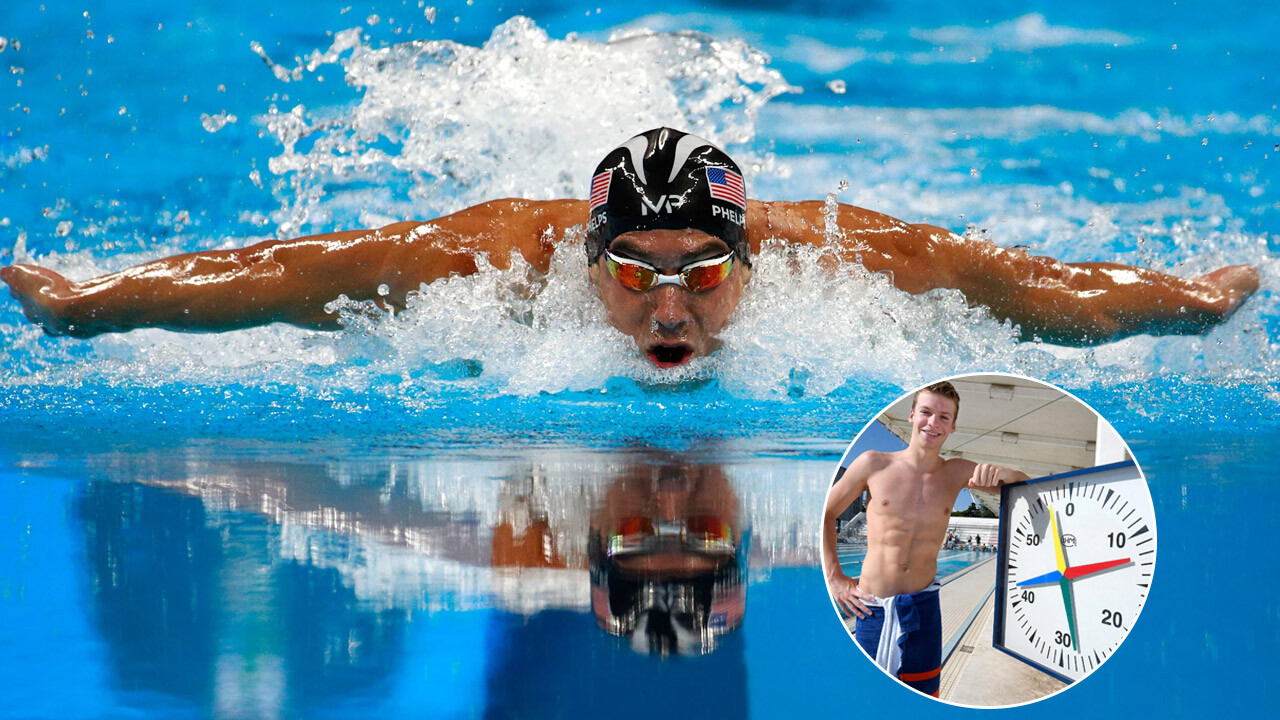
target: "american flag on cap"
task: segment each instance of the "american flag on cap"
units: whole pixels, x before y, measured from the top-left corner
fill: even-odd
[[[612,169],[596,174],[592,179],[589,196],[589,202],[590,210],[593,211],[600,206],[607,203],[611,181]]]
[[[744,183],[741,175],[729,169],[718,167],[708,167],[706,170],[711,197],[731,203],[745,210],[746,206]]]

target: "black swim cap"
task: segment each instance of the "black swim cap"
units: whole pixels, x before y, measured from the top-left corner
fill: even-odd
[[[635,136],[609,153],[596,168],[589,191],[590,212],[585,245],[589,264],[598,260],[616,237],[631,231],[657,229],[696,229],[722,239],[743,263],[750,265],[749,250],[746,234],[746,205],[745,186],[739,167],[723,151],[705,139],[670,128],[658,128]]]

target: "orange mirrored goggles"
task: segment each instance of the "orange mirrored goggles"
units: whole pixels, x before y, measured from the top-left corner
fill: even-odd
[[[695,293],[710,290],[723,282],[729,275],[732,270],[735,258],[732,252],[722,256],[689,264],[673,275],[662,274],[655,268],[639,261],[620,257],[606,250],[605,254],[607,266],[611,275],[625,287],[640,292],[644,292],[664,284],[677,284]]]

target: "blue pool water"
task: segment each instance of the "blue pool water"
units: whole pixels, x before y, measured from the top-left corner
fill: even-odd
[[[18,3],[0,10],[0,263],[36,260],[78,280],[169,253],[436,215],[494,196],[579,197],[598,156],[635,130],[670,123],[716,139],[744,162],[753,197],[803,200],[825,196],[1071,260],[1120,260],[1186,276],[1245,261],[1263,270],[1263,289],[1227,323],[1202,337],[1134,338],[1087,350],[1018,343],[1013,331],[947,293],[910,298],[852,271],[826,275],[810,257],[765,253],[720,352],[671,381],[647,368],[602,321],[574,247],[560,255],[537,302],[522,302],[520,268],[431,287],[397,322],[372,322],[350,308],[340,334],[271,327],[213,336],[145,331],[81,342],[44,337],[7,297],[0,305],[0,714],[14,717],[476,715],[641,715],[678,708],[756,715],[848,712],[851,697],[928,716],[954,712],[868,671],[836,620],[817,569],[816,524],[831,471],[850,438],[904,388],[952,372],[1009,370],[1063,385],[1105,415],[1130,443],[1150,482],[1162,533],[1158,579],[1131,638],[1102,669],[1069,691],[1022,711],[1195,714],[1271,709],[1280,694],[1238,670],[1273,667],[1280,631],[1272,535],[1256,513],[1280,501],[1272,455],[1280,443],[1279,211],[1274,166],[1280,159],[1280,60],[1272,48],[1278,13],[1266,2],[877,4],[680,2],[663,5],[428,3]],[[661,660],[636,653],[592,618],[586,564],[513,573],[494,568],[495,533],[533,506],[554,522],[556,547],[586,542],[585,506],[633,452],[724,468],[748,531],[744,619],[708,655]],[[1185,588],[1231,600],[1233,618],[1187,604]],[[547,479],[536,500],[518,501],[531,477]]]
[[[942,580],[975,564],[994,557],[993,553],[987,552],[956,550],[940,550],[937,562],[938,568],[937,577]],[[866,546],[852,545],[843,545],[838,548],[838,555],[841,567],[848,577],[857,577],[860,573],[861,567],[866,554]]]

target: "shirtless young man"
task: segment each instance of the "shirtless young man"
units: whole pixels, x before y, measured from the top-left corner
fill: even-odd
[[[613,325],[634,339],[639,351],[658,367],[673,367],[718,349],[718,336],[748,285],[751,259],[767,238],[805,246],[825,244],[823,202],[748,202],[738,166],[710,142],[664,127],[636,136],[608,154],[595,171],[588,200],[494,200],[430,222],[406,221],[370,231],[348,231],[175,256],[76,283],[46,268],[19,264],[0,269],[0,275],[29,318],[51,334],[79,337],[151,327],[182,331],[221,331],[279,322],[336,330],[339,318],[324,306],[339,296],[376,302],[388,310],[405,308],[407,295],[440,278],[475,273],[479,256],[504,269],[516,252],[538,272],[548,273],[554,249],[571,228],[585,226],[588,269]],[[1111,263],[1066,263],[963,238],[939,227],[911,224],[868,210],[841,204],[836,217],[843,258],[889,276],[896,287],[912,294],[939,288],[958,288],[970,302],[1018,325],[1024,338],[1071,344],[1098,343],[1135,334],[1198,333],[1225,319],[1258,287],[1258,270],[1248,265],[1229,266],[1191,280]]]
[[[916,392],[910,414],[911,436],[907,449],[891,453],[868,451],[858,456],[829,492],[824,515],[823,564],[829,592],[843,611],[858,618],[854,638],[881,667],[912,688],[936,697],[940,686],[942,629],[936,578],[938,553],[946,537],[951,511],[962,487],[990,487],[1029,479],[1026,474],[1000,466],[939,457],[945,440],[955,430],[960,398],[952,384],[943,381]],[[866,490],[870,495],[866,508],[868,547],[859,578],[849,578],[842,572],[836,551],[836,518]]]

